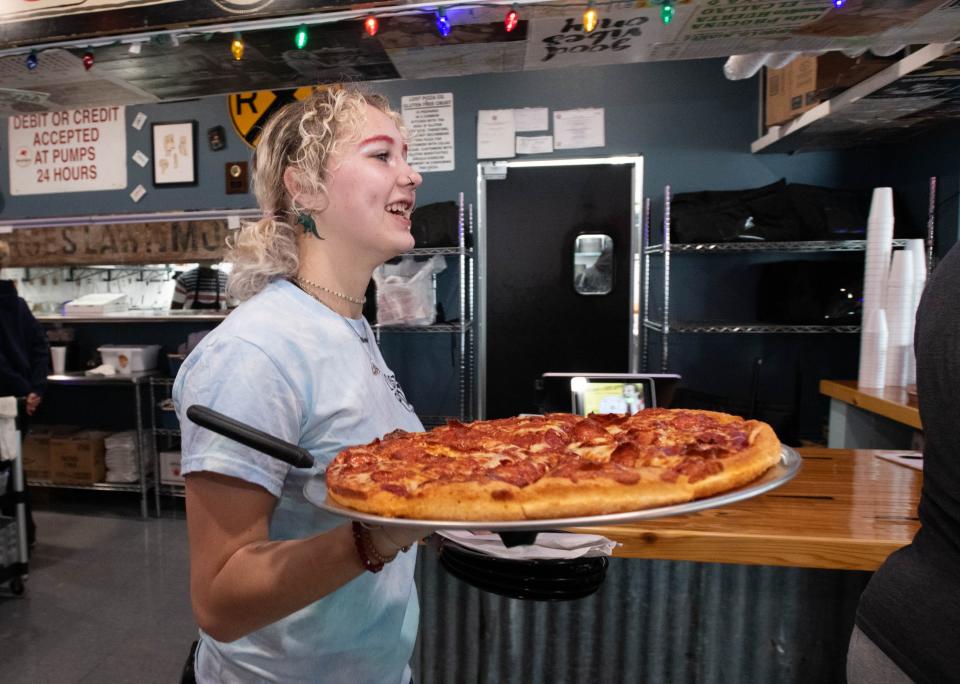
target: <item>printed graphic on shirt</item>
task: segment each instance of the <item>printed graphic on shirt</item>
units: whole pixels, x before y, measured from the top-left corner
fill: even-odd
[[[385,380],[389,389],[391,390],[398,401],[407,411],[414,412],[414,407],[407,401],[404,393],[394,374],[391,371],[386,373],[381,373]]]

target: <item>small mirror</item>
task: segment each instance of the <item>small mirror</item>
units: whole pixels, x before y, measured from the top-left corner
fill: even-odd
[[[574,287],[577,293],[583,295],[606,295],[612,291],[614,279],[613,240],[609,235],[601,234],[583,234],[576,237],[573,256],[574,264],[573,272],[574,276]]]

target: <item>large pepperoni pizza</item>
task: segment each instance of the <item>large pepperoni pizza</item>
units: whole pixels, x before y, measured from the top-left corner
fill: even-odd
[[[773,430],[765,423],[716,412],[680,409],[648,409],[633,415],[590,415],[586,417],[561,413],[464,423],[454,421],[425,433],[394,432],[367,445],[346,449],[333,460],[326,473],[328,498],[341,506],[374,515],[425,520],[500,521],[599,515],[681,503],[727,491],[754,480],[780,460],[780,444]]]

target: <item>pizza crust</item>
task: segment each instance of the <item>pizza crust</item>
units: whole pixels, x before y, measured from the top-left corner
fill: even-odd
[[[577,517],[625,512],[682,503],[691,500],[692,495],[684,486],[656,480],[644,480],[632,485],[602,480],[573,482],[565,478],[545,478],[530,487],[530,491],[523,504],[523,512],[526,519],[538,519],[562,517]]]
[[[769,425],[759,421],[747,421],[750,430],[749,447],[745,450],[724,458],[724,470],[716,475],[711,475],[690,485],[695,500],[737,488],[756,479],[781,460],[780,442]]]
[[[328,498],[343,506],[368,513],[390,517],[430,520],[468,521],[473,520],[521,520],[525,518],[520,500],[521,488],[504,482],[473,483],[462,482],[458,483],[429,483],[419,488],[414,496],[404,497],[384,491],[373,492],[367,499],[343,498],[328,489]]]

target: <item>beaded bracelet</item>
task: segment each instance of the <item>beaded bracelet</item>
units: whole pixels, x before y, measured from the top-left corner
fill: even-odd
[[[355,545],[361,562],[366,570],[372,573],[376,573],[381,571],[386,563],[394,558],[386,559],[380,554],[373,543],[368,529],[358,522],[354,521],[352,524],[352,529]]]

